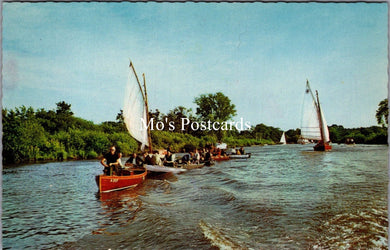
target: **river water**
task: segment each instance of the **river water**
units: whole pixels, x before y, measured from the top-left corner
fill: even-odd
[[[252,152],[252,158],[245,160],[232,160],[177,175],[167,174],[146,179],[143,184],[133,189],[99,195],[94,178],[103,170],[98,161],[80,161],[38,164],[3,168],[2,228],[4,249],[282,249],[387,249],[388,214],[387,210],[388,170],[387,146],[369,145],[333,145],[332,152],[314,152],[311,145],[277,145],[279,146],[247,147],[246,152]]]

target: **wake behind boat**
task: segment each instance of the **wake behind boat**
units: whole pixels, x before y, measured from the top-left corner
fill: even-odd
[[[303,110],[302,122],[301,133],[301,138],[309,140],[315,140],[319,142],[314,146],[314,151],[328,151],[332,149],[332,147],[330,144],[330,139],[328,127],[323,113],[321,108],[317,90],[316,93],[316,99],[314,96],[310,88],[309,82],[307,80],[306,86],[304,103]]]

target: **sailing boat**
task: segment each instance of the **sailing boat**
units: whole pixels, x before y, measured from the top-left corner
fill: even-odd
[[[147,103],[146,86],[144,83],[144,91],[143,91],[132,62],[130,62],[130,69],[125,94],[123,114],[127,129],[134,139],[141,143],[141,150],[143,150],[145,146],[151,146],[150,140],[149,131],[141,125],[142,119],[147,122]],[[147,169],[129,169],[131,170],[122,171],[122,175],[118,175],[109,176],[104,174],[96,176],[96,181],[100,192],[104,193],[134,187],[141,183],[145,180],[147,173]]]
[[[279,144],[285,145],[286,143],[285,132],[283,132],[283,133],[280,140]]]
[[[145,76],[143,73],[143,90],[142,88],[135,70],[133,65],[130,61],[130,68],[131,68],[128,80],[125,97],[123,114],[125,123],[128,130],[131,136],[141,143],[141,151],[144,151],[145,146],[149,148],[149,153],[152,153],[152,144],[150,132],[149,122],[148,107],[147,93],[146,89]],[[157,165],[144,165],[148,172],[166,173],[169,172],[174,173],[178,173],[186,171],[186,169],[176,168]]]
[[[316,93],[316,98],[310,88],[309,82],[307,79],[306,86],[304,102],[301,131],[301,138],[309,140],[315,140],[319,142],[314,146],[314,151],[328,151],[332,149],[330,142],[329,132],[325,118],[321,108],[317,90]]]

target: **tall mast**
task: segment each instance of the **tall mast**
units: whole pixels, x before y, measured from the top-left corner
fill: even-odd
[[[146,87],[145,74],[143,74],[144,87],[145,103],[146,111],[147,121],[149,125],[149,123],[150,117],[149,119],[148,105],[147,92]],[[152,143],[151,138],[150,127],[148,126],[147,130],[148,134],[148,138],[149,150],[150,154],[152,151]]]
[[[145,101],[145,96],[143,91],[142,88],[142,87],[139,81],[137,74],[133,65],[131,61],[130,62],[129,66],[133,71],[135,76],[139,87],[141,92],[144,99]]]
[[[323,124],[320,105],[318,94],[318,91],[316,90],[317,106],[317,112],[320,128],[321,138],[324,143],[325,143],[324,138]]]

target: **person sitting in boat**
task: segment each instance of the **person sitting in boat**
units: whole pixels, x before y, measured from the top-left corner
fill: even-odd
[[[200,153],[199,151],[200,157],[200,162],[203,162],[206,154],[206,150],[207,149],[204,148],[200,149]]]
[[[151,159],[151,165],[157,165],[161,166],[163,165],[161,159],[161,158],[158,151],[154,151],[152,156]]]
[[[130,166],[134,167],[139,166],[140,168],[143,164],[143,161],[140,156],[139,156],[135,153],[133,153],[127,161],[126,160],[125,166]]]
[[[211,164],[212,160],[212,155],[210,151],[211,150],[206,149],[206,153],[204,159],[205,164],[207,165]]]
[[[107,175],[112,175],[115,170],[117,170],[113,168],[116,167],[121,166],[121,153],[116,152],[116,150],[115,146],[111,146],[110,149],[110,150],[108,153],[104,154],[102,161],[101,159],[101,163],[104,167],[104,168],[103,172]]]
[[[190,154],[186,153],[181,159],[181,160],[183,164],[187,164],[190,163],[191,159],[191,158]]]
[[[245,153],[244,148],[242,147],[240,147],[239,151],[241,155],[244,155]]]
[[[200,162],[201,157],[200,154],[196,148],[195,151],[193,158],[193,163],[197,164],[201,163]]]
[[[163,165],[166,166],[174,166],[175,164],[175,155],[173,154],[169,151],[167,151],[167,153],[164,159]]]
[[[143,163],[148,165],[152,165],[151,158],[151,157],[147,151],[143,152],[143,158],[142,156]]]

